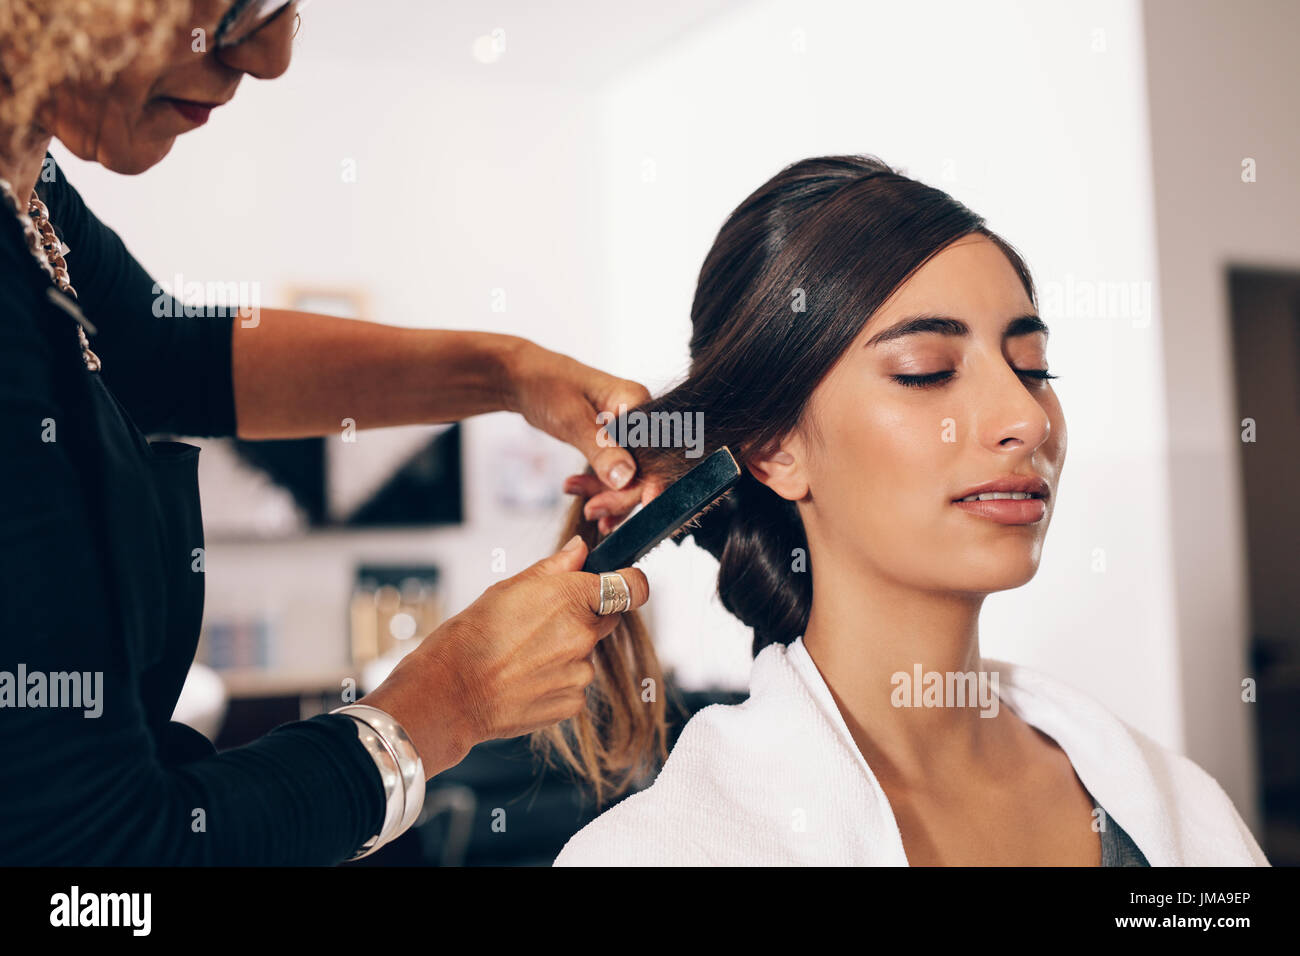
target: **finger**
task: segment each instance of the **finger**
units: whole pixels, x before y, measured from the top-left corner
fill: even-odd
[[[594,457],[589,456],[589,460],[596,472],[609,487],[615,489],[625,488],[635,477],[636,469],[635,461],[629,452],[620,446],[602,448],[598,446]]]
[[[636,471],[635,462],[630,453],[613,441],[605,427],[599,424],[601,410],[584,399],[574,403],[571,409],[562,416],[563,430],[568,442],[582,453],[600,479],[611,488],[622,488],[632,480]]]
[[[642,494],[639,485],[620,491],[605,490],[593,497],[584,504],[583,513],[588,520],[595,520],[607,516],[624,516],[632,511],[641,501]]]
[[[584,473],[567,476],[564,482],[563,489],[566,494],[578,495],[585,498],[590,498],[609,489],[594,474]]]
[[[583,650],[575,645],[574,655],[553,659],[533,670],[530,675],[535,688],[546,688],[541,691],[534,691],[537,699],[542,700],[548,695],[567,692],[583,688],[595,679],[594,651]],[[588,638],[579,643],[584,647],[592,642]]]
[[[638,480],[621,490],[612,490],[596,476],[589,474],[571,475],[566,478],[563,485],[563,492],[590,500],[599,499],[598,507],[631,509],[643,494],[641,484]]]
[[[649,478],[639,483],[641,495],[640,500],[641,504],[647,504],[663,492],[667,485],[667,480],[660,478]]]
[[[583,691],[595,678],[595,668],[587,656],[569,665],[565,672],[568,689]]]
[[[620,379],[604,394],[602,403],[603,408],[615,413],[620,405],[632,408],[642,405],[649,401],[651,397],[649,390],[643,385],[631,380]]]
[[[563,686],[557,685],[555,689],[541,695],[533,701],[532,709],[538,711],[538,717],[550,712],[552,708],[558,704],[564,705],[577,704],[576,709],[581,711],[586,702],[586,686]]]
[[[643,572],[635,568],[622,568],[618,572],[627,584],[631,602],[627,610],[634,610],[640,607],[648,600],[649,594],[648,580]],[[600,578],[598,574],[587,572],[580,572],[583,581],[581,585],[583,593],[587,596],[589,609],[595,615],[599,616],[600,604]],[[618,615],[605,615],[615,619]]]
[[[585,692],[574,692],[558,698],[556,703],[552,706],[557,710],[559,715],[551,723],[576,717],[587,708],[587,698]]]
[[[636,463],[630,454],[610,440],[606,429],[602,427],[601,431],[605,436],[605,444],[615,446],[603,448],[608,455],[604,460],[588,459],[598,475],[605,479],[608,486],[615,489],[624,489],[636,474]],[[613,416],[618,415],[621,409],[634,408],[648,402],[651,397],[649,390],[643,385],[632,380],[615,379],[612,384],[599,396],[593,408],[594,412],[605,412]],[[614,472],[619,465],[624,465],[629,470]]]
[[[512,730],[509,736],[516,736],[543,730],[563,721],[575,717],[585,709],[587,703],[585,693],[569,692],[567,693],[549,695],[533,703],[520,725]]]
[[[620,490],[611,490],[593,474],[584,473],[567,476],[563,484],[564,493],[587,498],[589,506],[607,509],[612,513],[621,508],[629,511],[638,503],[646,504],[663,492],[667,480],[660,478],[643,478]],[[598,516],[587,514],[592,521]]]

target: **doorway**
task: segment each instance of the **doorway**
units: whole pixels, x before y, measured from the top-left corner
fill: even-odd
[[[1256,681],[1257,753],[1264,815],[1263,850],[1274,865],[1300,865],[1300,273],[1233,266],[1228,273],[1237,419],[1241,432],[1240,453],[1248,576],[1247,589],[1251,622],[1251,657]]]

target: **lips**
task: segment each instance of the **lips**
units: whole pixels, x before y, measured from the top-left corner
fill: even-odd
[[[1046,481],[1037,476],[1008,475],[968,488],[953,500],[953,505],[972,515],[988,519],[1000,524],[1017,525],[1038,523],[1046,514],[1046,500],[1050,494],[1050,488]]]
[[[955,502],[967,498],[984,494],[1005,493],[1026,493],[1038,498],[1047,498],[1050,494],[1050,487],[1044,479],[1035,475],[1006,475],[969,488],[962,492],[953,499]]]
[[[201,125],[206,122],[212,109],[221,104],[187,100],[171,97],[164,97],[165,101],[184,117],[188,120]]]

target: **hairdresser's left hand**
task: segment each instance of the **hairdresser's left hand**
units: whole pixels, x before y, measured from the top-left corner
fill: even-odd
[[[565,494],[579,495],[588,499],[584,507],[584,516],[590,520],[597,520],[600,534],[609,534],[638,504],[647,503],[663,491],[663,483],[657,480],[649,481],[638,480],[622,490],[616,491],[607,489],[594,475],[585,474],[571,475],[564,481]]]
[[[585,365],[565,355],[550,351],[528,340],[520,339],[505,358],[508,387],[505,399],[508,410],[520,413],[531,425],[577,448],[592,466],[596,476],[583,476],[588,480],[587,495],[599,495],[588,502],[587,517],[592,518],[597,507],[614,517],[600,521],[603,532],[618,522],[613,519],[632,510],[647,491],[634,479],[636,466],[630,453],[613,442],[596,417],[603,411],[617,416],[620,404],[629,408],[645,403],[651,396],[645,387],[633,381],[621,379]],[[570,490],[571,477],[564,488],[569,493],[578,493]]]

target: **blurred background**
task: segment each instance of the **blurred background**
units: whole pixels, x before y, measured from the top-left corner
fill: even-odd
[[[1087,691],[1152,738],[1195,759],[1223,785],[1274,863],[1300,863],[1300,287],[1299,5],[1283,0],[1096,0],[1045,4],[1031,0],[662,0],[658,3],[370,0],[365,5],[316,0],[304,10],[293,66],[275,83],[244,82],[233,107],[178,141],[170,160],[135,178],[119,177],[54,150],[76,188],[163,285],[183,296],[189,283],[239,283],[260,305],[297,307],[403,325],[516,333],[660,392],[684,373],[695,275],[722,221],[741,199],[785,165],[813,155],[868,152],[966,202],[1024,254],[1037,283],[1071,444],[1041,570],[1031,585],[989,599],[981,627],[983,654],[1040,667]],[[441,620],[555,547],[566,502],[559,483],[584,465],[577,453],[502,412],[454,426],[367,430],[305,442],[202,441],[201,479],[208,540],[205,626],[199,661],[176,713],[226,748],[337,705],[343,681],[373,682]],[[547,863],[593,811],[566,781],[536,774],[520,741],[494,741],[430,784],[423,824],[360,864]],[[750,636],[714,599],[712,559],[692,545],[663,547],[643,563],[654,589],[647,613],[685,718],[696,707],[746,696]]]

